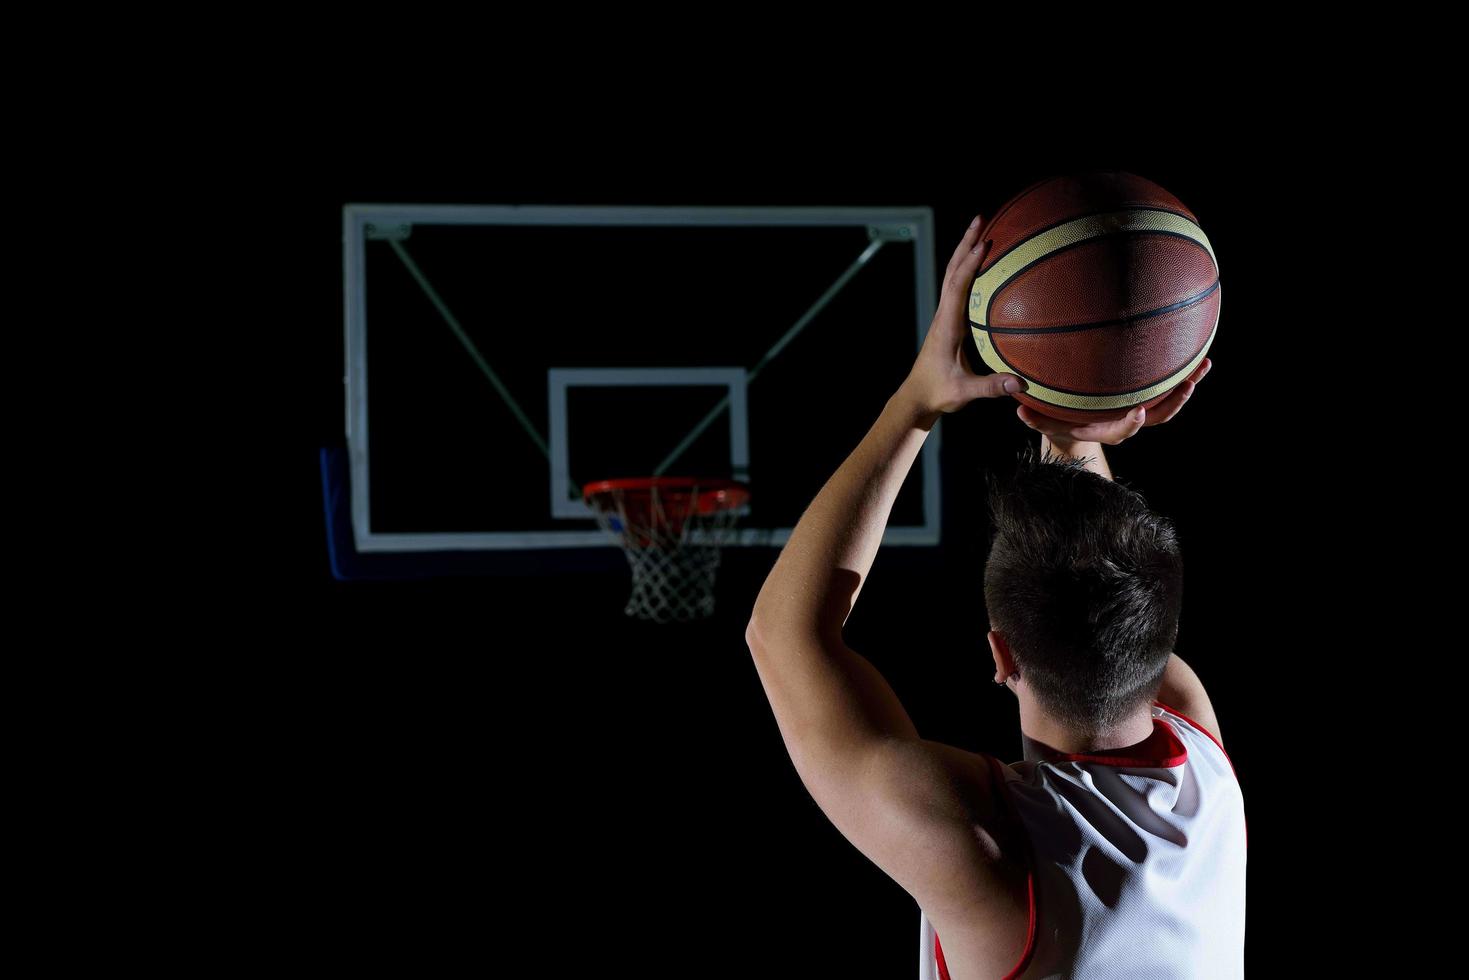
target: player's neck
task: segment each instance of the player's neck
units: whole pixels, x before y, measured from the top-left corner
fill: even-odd
[[[1038,761],[1044,758],[1047,752],[1065,754],[1118,754],[1127,749],[1133,748],[1151,737],[1154,729],[1151,711],[1143,710],[1112,730],[1089,736],[1076,733],[1062,725],[1038,708],[1022,705],[1021,723],[1024,758],[1028,761]]]

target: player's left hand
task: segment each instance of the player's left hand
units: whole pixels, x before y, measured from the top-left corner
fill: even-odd
[[[1011,392],[1004,385],[1013,384],[1017,393],[1028,386],[1023,379],[1011,373],[976,374],[970,367],[964,351],[964,339],[969,330],[967,314],[969,292],[990,244],[983,240],[984,220],[982,215],[975,217],[948,263],[938,309],[916,361],[903,385],[920,411],[928,414],[953,412],[975,399],[1003,397]]]

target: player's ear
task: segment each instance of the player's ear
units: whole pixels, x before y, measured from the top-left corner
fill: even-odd
[[[1004,684],[1007,678],[1014,673],[1015,669],[1008,646],[1002,634],[992,628],[987,635],[995,666],[994,683],[999,684]]]

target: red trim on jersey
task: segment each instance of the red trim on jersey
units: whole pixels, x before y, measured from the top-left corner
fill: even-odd
[[[1030,840],[1013,802],[1004,790],[1005,779],[1003,773],[1005,766],[995,757],[982,753],[991,769],[992,777],[995,781],[992,788],[1010,814],[1014,830],[1025,839],[1028,858],[1027,882],[1028,902],[1028,929],[1025,947],[1017,964],[1004,976],[1003,980],[1014,980],[1027,966],[1034,952],[1038,920],[1035,884],[1035,856]],[[935,929],[935,954],[940,980],[951,980],[943,955],[938,935]]]
[[[1155,699],[1153,703],[1187,721],[1210,738],[1225,756],[1238,783],[1238,777],[1237,770],[1233,766],[1232,761],[1217,738],[1206,728],[1196,721],[1174,708]],[[1245,823],[1246,847],[1247,845],[1247,817]]]
[[[1221,752],[1225,754],[1228,762],[1228,754],[1224,750],[1222,745],[1216,737],[1197,721],[1184,714],[1180,711],[1160,701],[1154,700],[1153,703],[1185,720],[1205,734],[1220,748]],[[1230,760],[1231,770],[1235,770]]]

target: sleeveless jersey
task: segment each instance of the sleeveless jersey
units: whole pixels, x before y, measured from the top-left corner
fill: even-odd
[[[1042,749],[1043,759],[1006,765],[987,755],[1004,808],[1028,838],[1030,927],[1024,952],[1004,980],[1040,978],[1243,978],[1247,836],[1242,793],[1229,757],[1214,737],[1185,715],[1155,700],[1152,707],[1154,733],[1124,756],[1068,755]],[[941,943],[929,918],[920,910],[920,980],[949,980]]]

